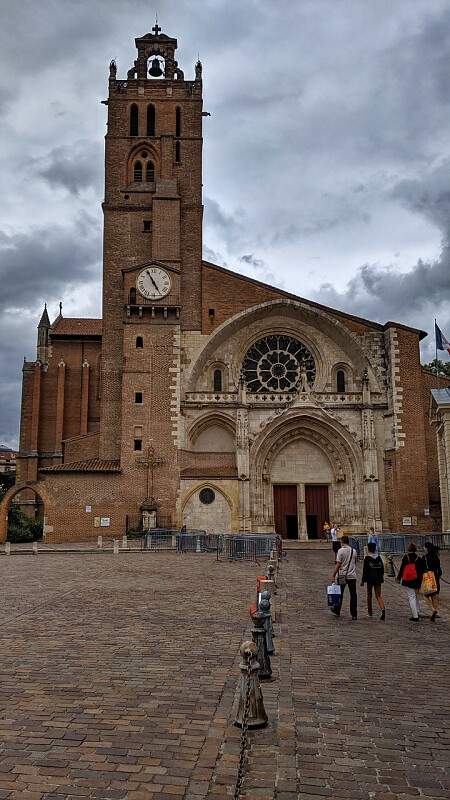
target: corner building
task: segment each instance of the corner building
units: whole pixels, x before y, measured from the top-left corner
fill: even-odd
[[[334,520],[348,532],[404,529],[405,517],[418,530],[440,529],[439,483],[435,441],[427,420],[430,390],[448,384],[422,371],[418,346],[424,332],[391,322],[381,325],[319,305],[202,260],[202,64],[195,64],[195,80],[186,80],[175,59],[177,43],[158,28],[136,40],[137,56],[125,79],[118,79],[114,61],[110,66],[105,163],[103,319],[69,319],[60,314],[52,325],[45,310],[38,328],[37,360],[24,363],[20,444],[17,484],[2,506],[3,536],[6,508],[14,493],[25,503],[32,492],[44,507],[46,540],[55,541],[121,534],[140,525],[180,526],[211,531],[277,531],[287,538],[320,538],[325,521]]]

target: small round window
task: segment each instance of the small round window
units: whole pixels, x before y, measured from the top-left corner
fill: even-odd
[[[207,505],[213,503],[215,499],[215,492],[210,488],[205,488],[200,491],[199,496],[200,502]]]

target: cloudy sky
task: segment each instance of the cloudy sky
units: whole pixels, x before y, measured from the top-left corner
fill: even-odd
[[[297,294],[383,322],[390,318],[432,331],[434,315],[450,339],[450,6],[447,0],[245,0],[136,0],[25,0],[1,3],[0,30],[0,283],[0,443],[17,444],[22,360],[35,357],[36,326],[45,300],[52,319],[62,299],[66,316],[100,316],[103,153],[108,64],[113,56],[118,62],[118,77],[124,77],[134,58],[134,38],[151,30],[156,10],[163,31],[178,38],[180,64],[191,78],[198,52],[203,62],[205,109],[211,112],[204,125],[204,257]],[[433,358],[432,335],[424,343],[423,360]]]

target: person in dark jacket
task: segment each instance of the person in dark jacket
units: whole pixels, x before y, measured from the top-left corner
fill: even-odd
[[[369,616],[373,616],[372,605],[372,593],[374,592],[377,603],[381,611],[380,619],[385,621],[385,604],[381,594],[381,586],[384,580],[384,566],[381,558],[376,552],[378,544],[374,541],[369,542],[367,546],[368,554],[364,557],[361,585],[367,584],[367,607]]]
[[[417,554],[417,548],[415,544],[411,542],[408,546],[407,551],[403,557],[397,577],[397,581],[406,588],[407,594],[412,616],[408,619],[415,622],[419,621],[420,609],[418,593],[421,585],[423,573],[423,562]]]
[[[430,595],[426,595],[426,599],[430,602],[432,609],[431,621],[434,622],[438,614],[438,600],[440,589],[440,579],[442,575],[442,572],[439,555],[439,548],[431,542],[425,542],[425,554],[422,559],[423,565],[423,572],[432,571],[435,576],[437,588],[436,592]]]

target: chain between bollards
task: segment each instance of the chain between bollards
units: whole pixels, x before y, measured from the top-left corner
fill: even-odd
[[[248,754],[248,738],[247,734],[248,730],[248,721],[250,705],[251,679],[251,662],[249,657],[247,663],[247,674],[245,698],[242,720],[241,739],[240,743],[239,762],[234,794],[234,800],[239,800],[241,793],[244,775]]]

